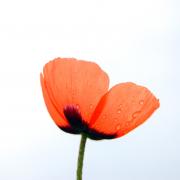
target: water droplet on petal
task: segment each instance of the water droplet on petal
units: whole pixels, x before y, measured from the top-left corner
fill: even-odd
[[[76,104],[76,108],[79,109],[80,108],[79,104]]]
[[[139,103],[141,105],[143,105],[144,104],[144,100],[140,100]]]
[[[115,123],[116,122],[118,121],[118,118],[115,118],[113,119]]]
[[[90,106],[90,109],[94,108],[93,107],[92,103]]]
[[[139,115],[141,111],[137,111],[133,113],[132,116],[134,118],[135,118]]]
[[[119,115],[121,113],[121,109],[118,109],[117,112]]]
[[[120,130],[121,127],[119,123],[116,127],[116,130]]]
[[[128,127],[130,127],[128,126],[132,123],[129,121],[125,123],[127,124],[124,126]]]

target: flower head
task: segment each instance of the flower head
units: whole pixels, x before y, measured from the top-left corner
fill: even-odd
[[[41,73],[41,83],[44,99],[48,110],[53,120],[59,128],[66,132],[74,134],[86,134],[89,138],[97,140],[104,139],[111,139],[123,136],[144,122],[159,106],[159,101],[148,89],[130,82],[122,83],[116,85],[109,90],[109,80],[108,76],[97,64],[72,58],[57,58],[45,64],[42,75]]]

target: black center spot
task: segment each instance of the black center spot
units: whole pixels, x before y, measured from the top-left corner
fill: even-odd
[[[101,132],[99,132],[93,129],[88,127],[88,124],[84,121],[80,112],[77,108],[78,107],[71,105],[69,105],[65,107],[63,111],[66,118],[69,123],[70,127],[66,128],[60,128],[63,130],[69,133],[75,134],[79,134],[84,133],[90,138],[95,140],[108,139],[112,139],[116,137],[116,134],[108,134]]]
[[[87,129],[87,125],[83,120],[81,114],[78,109],[74,106],[72,105],[68,105],[70,106],[66,106],[64,109],[64,111],[63,111],[66,118],[73,129],[81,133],[82,132],[86,131]]]

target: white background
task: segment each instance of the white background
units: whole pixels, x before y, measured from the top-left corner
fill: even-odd
[[[96,62],[108,73],[111,81],[111,86],[119,82],[131,81],[148,87],[160,100],[161,106],[146,123],[122,138],[97,142],[88,140],[85,154],[84,169],[84,180],[153,180],[180,180],[180,110],[179,106],[180,94],[180,1],[176,0],[119,0],[115,1],[97,0],[86,1],[82,0],[50,1],[0,0],[0,7],[0,179],[5,180],[75,180],[76,162],[80,137],[64,133],[57,128],[51,119],[47,111],[43,99],[39,79],[39,75],[45,63],[56,57],[73,57]]]

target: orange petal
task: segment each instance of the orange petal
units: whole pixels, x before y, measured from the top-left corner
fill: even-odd
[[[117,85],[110,89],[110,91],[103,96],[98,105],[92,117],[90,124],[90,128],[94,129],[99,132],[107,134],[116,134],[117,137],[119,137],[126,134],[144,122],[159,106],[159,102],[151,92],[146,88],[129,82],[127,83],[122,83]]]
[[[69,125],[67,121],[62,117],[58,111],[58,109],[53,102],[50,97],[44,81],[42,73],[40,76],[42,89],[44,100],[47,107],[48,111],[52,118],[58,126],[63,128],[64,127],[69,127]]]
[[[83,119],[87,124],[90,120],[91,116],[95,109],[101,97],[106,93],[108,89],[109,81],[107,74],[103,71],[100,68],[97,64],[90,62],[75,59],[71,58],[58,58],[52,61],[51,61],[45,65],[43,73],[44,73],[44,77],[49,94],[54,104],[58,109],[59,114],[64,118],[63,110],[68,106],[75,106],[81,114]]]

